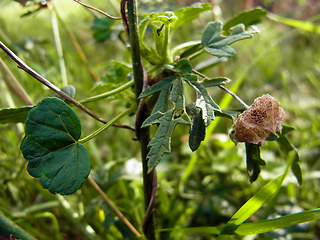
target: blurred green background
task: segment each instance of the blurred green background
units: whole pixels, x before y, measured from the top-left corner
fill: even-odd
[[[256,97],[268,93],[277,98],[286,112],[285,124],[297,128],[287,136],[299,151],[304,181],[300,187],[291,173],[286,180],[279,194],[249,220],[254,221],[315,208],[320,206],[319,184],[320,172],[320,54],[320,2],[315,0],[253,1],[230,1],[211,1],[214,10],[205,13],[197,20],[176,30],[171,43],[173,47],[186,41],[199,40],[208,21],[218,20],[224,22],[242,11],[261,6],[271,12],[284,17],[301,20],[301,24],[311,21],[318,26],[318,31],[306,31],[275,22],[267,18],[257,26],[260,32],[251,39],[234,44],[237,54],[227,62],[213,67],[202,68],[210,59],[207,55],[193,59],[191,64],[210,77],[218,76],[222,73],[233,81],[225,87],[232,88],[249,106]],[[95,12],[91,12],[71,0],[52,0],[53,8],[39,8],[40,4],[29,2],[24,8],[18,1],[0,0],[0,40],[8,46],[25,62],[43,76],[59,87],[63,85],[52,22],[56,17],[62,46],[68,84],[74,85],[76,89],[75,99],[80,100],[117,87],[128,80],[114,78],[113,61],[122,61],[130,67],[130,54],[126,46],[127,40],[120,21],[99,25],[96,19],[102,17]],[[156,218],[157,229],[179,227],[213,226],[225,223],[259,188],[285,171],[286,160],[274,142],[268,142],[261,149],[262,158],[267,162],[257,181],[251,184],[246,170],[244,144],[235,145],[227,136],[232,124],[230,120],[220,119],[214,122],[214,130],[207,144],[198,151],[195,166],[189,166],[190,160],[194,155],[188,147],[188,126],[177,126],[172,141],[172,153],[158,165],[158,191]],[[129,232],[108,208],[93,187],[87,181],[75,194],[68,196],[53,195],[43,188],[38,180],[32,178],[26,171],[27,162],[23,158],[19,148],[23,135],[23,124],[0,124],[0,211],[38,239],[121,239],[130,238]],[[144,213],[144,208],[139,149],[134,133],[125,129],[111,128],[86,144],[91,160],[91,175],[130,221],[140,230]],[[320,239],[320,222],[313,222],[257,236],[248,236],[242,239]],[[46,97],[55,95],[20,69],[1,51],[0,56],[20,82],[35,103]],[[123,110],[131,93],[130,89],[126,93],[95,103],[86,104],[89,108],[106,119],[110,119]],[[138,0],[140,14],[155,11],[175,10],[190,5],[195,1],[162,1]],[[0,74],[0,108],[17,107],[25,105],[4,83],[5,74]],[[101,124],[74,108],[81,121],[83,137],[97,129]],[[212,236],[172,232],[157,233],[160,239],[216,239]],[[86,2],[115,16],[119,15],[119,0]],[[218,89],[213,89],[211,95],[218,104],[226,94]],[[134,126],[134,116],[124,119],[119,123]],[[229,110],[241,108],[234,100],[224,108]],[[81,58],[74,41],[75,38],[88,60]],[[192,171],[186,173],[187,166]],[[29,11],[28,15],[20,17]]]

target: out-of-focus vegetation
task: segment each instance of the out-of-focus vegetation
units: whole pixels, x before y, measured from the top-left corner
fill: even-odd
[[[304,182],[300,187],[292,174],[287,177],[279,193],[250,219],[254,221],[317,208],[320,204],[319,188],[320,168],[319,160],[320,154],[320,43],[320,2],[311,0],[281,1],[231,1],[211,1],[214,5],[213,12],[209,11],[201,15],[200,19],[178,29],[172,40],[172,46],[191,40],[199,40],[207,22],[214,20],[225,22],[237,13],[261,5],[271,12],[284,17],[301,20],[301,25],[311,21],[319,30],[308,31],[278,23],[267,17],[258,26],[260,33],[253,38],[234,45],[237,55],[224,64],[208,67],[211,58],[201,57],[193,59],[193,66],[212,77],[223,74],[232,80],[227,86],[238,94],[249,106],[256,97],[268,93],[277,98],[286,112],[285,124],[296,128],[287,135],[299,153]],[[268,142],[261,149],[261,156],[266,162],[257,181],[251,184],[246,170],[244,144],[234,145],[227,135],[233,122],[217,118],[211,125],[214,130],[208,141],[194,154],[188,147],[187,126],[178,126],[172,139],[172,153],[158,165],[158,189],[156,217],[157,229],[183,227],[213,226],[225,223],[264,184],[283,173],[286,167],[286,158],[274,142]],[[20,58],[42,75],[59,87],[63,87],[63,79],[53,29],[55,19],[57,19],[66,70],[67,82],[76,88],[75,99],[80,100],[113,89],[128,80],[115,77],[128,72],[115,73],[116,61],[126,62],[130,71],[130,54],[126,46],[126,37],[122,30],[121,21],[99,26],[98,14],[87,10],[70,0],[52,0],[53,8],[44,8],[21,17],[25,13],[39,7],[23,8],[17,1],[1,0],[0,5],[0,39],[18,54]],[[128,231],[103,202],[101,198],[88,182],[84,183],[80,190],[69,196],[54,195],[42,188],[40,183],[26,172],[26,162],[18,149],[24,134],[23,125],[5,124],[0,126],[0,211],[38,239],[122,239],[128,237]],[[125,129],[111,128],[86,144],[91,160],[91,175],[135,227],[141,229],[144,212],[144,205],[138,142],[134,141],[135,134]],[[320,234],[320,222],[312,222],[269,233],[244,238],[246,239],[317,239]],[[55,95],[21,70],[1,51],[0,55],[35,103],[46,97]],[[129,90],[124,96],[86,104],[91,109],[108,120],[122,111],[131,95]],[[157,1],[139,0],[139,14],[155,11],[175,10],[190,5],[194,1]],[[0,79],[0,108],[17,107],[25,105],[4,83],[5,73]],[[209,235],[173,231],[157,233],[162,239],[216,239]],[[91,4],[114,15],[119,15],[119,0],[90,1]],[[82,135],[87,136],[101,125],[76,109],[82,124]],[[227,102],[223,91],[215,89],[210,93],[223,109],[237,109],[242,108],[235,101]],[[134,117],[121,120],[121,124],[134,125]],[[76,40],[86,57],[80,55]],[[125,69],[118,67],[118,71]]]

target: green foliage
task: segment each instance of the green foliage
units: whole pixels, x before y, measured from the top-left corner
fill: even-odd
[[[105,18],[95,18],[95,19],[91,27],[92,31],[93,29],[93,33],[94,39],[98,42],[103,42],[107,40],[111,37],[112,31],[114,29],[112,29],[115,23],[115,21],[107,17],[103,17]]]
[[[255,181],[258,177],[260,172],[260,165],[266,165],[265,161],[260,157],[260,149],[258,145],[249,143],[245,143],[246,152],[246,156],[247,170],[249,174],[251,183]]]
[[[279,17],[276,0],[273,9],[278,15],[267,14],[270,21],[262,22],[262,32],[259,37],[248,42],[244,41],[234,49],[228,45],[252,33],[248,27],[261,21],[266,13],[261,9],[253,9],[230,18],[228,12],[238,12],[237,8],[224,1],[216,4],[223,9],[222,15],[214,16],[218,22],[208,24],[218,27],[208,35],[208,46],[204,46],[199,40],[205,23],[213,20],[211,7],[208,3],[193,5],[173,12],[165,10],[179,8],[182,1],[166,1],[160,4],[143,1],[139,4],[139,11],[159,13],[139,15],[146,17],[139,23],[139,36],[143,59],[149,80],[154,80],[141,96],[146,98],[146,103],[152,112],[150,117],[143,123],[143,127],[153,125],[149,171],[161,162],[158,170],[158,190],[156,202],[156,219],[157,239],[193,239],[204,238],[213,239],[220,234],[220,238],[230,239],[257,233],[256,239],[275,239],[273,230],[319,219],[318,169],[319,147],[319,74],[317,66],[320,53],[317,42],[317,22],[312,19],[305,21]],[[77,90],[77,98],[94,112],[109,121],[103,126],[83,114],[79,114],[83,127],[84,138],[80,140],[70,134],[69,145],[80,151],[79,143],[85,142],[91,161],[91,176],[129,219],[137,229],[142,229],[142,221],[144,214],[143,187],[141,183],[138,146],[134,133],[128,130],[109,127],[116,123],[134,126],[134,117],[130,116],[134,108],[123,111],[123,107],[135,104],[129,54],[127,45],[123,46],[125,35],[119,34],[120,42],[115,38],[121,25],[100,22],[94,31],[96,40],[105,39],[106,44],[84,44],[93,40],[88,31],[88,23],[93,21],[92,14],[81,8],[73,8],[74,2],[58,0],[53,2],[55,9],[62,17],[58,19],[69,81]],[[24,104],[13,93],[5,90],[1,84],[0,107],[11,107],[0,110],[0,132],[3,136],[0,146],[0,212],[38,239],[46,239],[48,235],[56,239],[116,239],[131,238],[129,231],[102,201],[90,184],[81,184],[81,190],[69,196],[52,195],[25,172],[25,161],[16,149],[23,136],[22,126],[7,123],[24,122],[33,107],[14,108]],[[22,7],[12,1],[0,1],[0,10],[6,18],[1,21],[0,37],[20,57],[51,81],[60,85],[59,65],[51,35],[52,28],[47,20],[48,14],[45,9],[29,18],[20,19]],[[296,132],[284,127],[282,133],[271,135],[264,146],[241,144],[236,146],[228,139],[226,133],[241,110],[238,103],[215,87],[224,85],[247,102],[267,92],[277,97],[287,114],[285,122],[296,127]],[[35,102],[49,95],[42,86],[16,69],[15,65],[3,58]],[[314,222],[299,231],[286,228],[283,238],[316,238],[318,223]],[[79,53],[65,26],[69,27],[89,61],[84,61],[77,57]],[[264,158],[265,164],[258,179],[250,185],[243,161],[245,152],[251,181],[258,176]],[[305,168],[304,184],[300,186],[291,178],[284,179],[290,168],[300,184]],[[299,7],[299,11],[289,8],[281,13],[307,19],[298,12],[304,9]],[[102,81],[91,81],[90,71],[96,73]],[[105,11],[113,12],[116,1],[112,0]],[[234,54],[236,48],[237,57],[225,64],[226,60]],[[64,163],[65,155],[52,165]],[[148,5],[157,5],[159,9],[145,9]],[[36,134],[40,134],[42,127],[37,125]],[[284,158],[289,163],[284,170]],[[209,77],[198,75],[195,70]],[[177,127],[179,122],[187,125]],[[171,228],[167,233],[162,228]],[[276,21],[285,25],[274,25]],[[58,132],[66,136],[67,131]],[[239,34],[235,34],[234,29],[239,30]],[[105,10],[105,6],[96,4]]]
[[[226,33],[228,33],[231,28],[239,24],[242,24],[247,28],[253,25],[260,23],[267,14],[267,11],[261,8],[256,8],[251,10],[243,12],[235,16],[226,22],[223,26],[223,31]]]
[[[244,25],[240,24],[234,27],[230,30],[231,34],[226,36],[222,35],[222,23],[218,22],[210,22],[205,29],[202,35],[201,43],[206,51],[212,55],[219,57],[230,57],[235,55],[236,51],[231,47],[229,45],[237,41],[248,38],[251,38],[255,31],[246,31]]]
[[[28,171],[33,177],[40,178],[42,186],[53,193],[59,193],[63,195],[74,193],[82,184],[84,180],[88,175],[90,171],[90,163],[87,151],[81,144],[77,143],[81,133],[81,125],[79,120],[76,115],[69,106],[57,98],[44,98],[35,108],[30,111],[26,120],[26,135],[21,145],[21,149],[24,157],[29,161],[28,166]]]
[[[1,124],[12,123],[24,122],[26,119],[29,111],[34,107],[31,106],[27,106],[29,107],[11,108],[5,108],[0,110],[0,122]]]

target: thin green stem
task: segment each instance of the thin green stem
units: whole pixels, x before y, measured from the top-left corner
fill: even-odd
[[[78,102],[82,103],[86,103],[96,101],[102,100],[103,99],[117,94],[134,85],[134,80],[132,80],[124,84],[119,87],[108,92],[104,93],[91,97],[84,99]]]
[[[164,61],[166,62],[170,62],[169,55],[169,36],[170,28],[170,24],[166,24],[165,26],[165,30],[164,41],[163,49],[164,53],[163,51]]]
[[[218,85],[219,88],[224,91],[231,96],[236,100],[246,109],[250,108],[249,107],[240,97],[228,89],[221,85]],[[193,72],[194,73],[201,77],[205,79],[208,79],[208,77],[201,73],[195,70],[192,70]]]
[[[79,140],[78,142],[80,143],[84,143],[92,139],[98,135],[102,132],[110,127],[116,122],[125,116],[133,112],[134,110],[134,108],[132,107],[130,108],[118,115],[116,117],[111,120],[106,124],[102,126],[94,132],[86,137]]]
[[[22,228],[15,224],[15,223],[5,216],[0,212],[0,223],[1,229],[3,229],[11,233],[15,237],[27,240],[34,240],[37,238],[35,238],[28,233],[23,230]]]
[[[53,9],[52,3],[48,2],[48,5],[50,10],[50,14],[51,22],[53,33],[56,49],[59,61],[60,70],[63,87],[64,86],[68,85],[67,75],[65,61],[64,59],[62,46],[57,19],[55,11]]]

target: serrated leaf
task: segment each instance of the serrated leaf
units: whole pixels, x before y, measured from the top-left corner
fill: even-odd
[[[173,120],[174,111],[172,110],[168,110],[159,120],[160,124],[156,134],[154,138],[150,141],[148,145],[150,148],[150,150],[147,156],[148,160],[148,172],[151,172],[158,164],[165,153],[170,153],[171,149],[170,142],[171,144],[171,136],[175,127],[178,123],[178,120]]]
[[[144,98],[153,94],[159,91],[161,91],[165,89],[167,89],[171,86],[172,82],[176,77],[175,76],[171,76],[162,80],[156,84],[153,85],[148,87],[147,89],[140,94],[139,99]]]
[[[245,143],[246,152],[246,156],[247,170],[250,177],[250,181],[251,183],[255,181],[258,177],[260,172],[260,166],[266,164],[264,160],[262,159],[261,158],[260,153],[260,149],[258,145],[250,143]]]
[[[233,48],[229,46],[231,44],[242,39],[251,38],[254,32],[250,31],[245,31],[244,25],[240,24],[231,29],[231,35],[224,36],[222,33],[222,23],[218,22],[210,22],[206,27],[202,35],[201,43],[206,51],[212,55],[219,57],[228,57],[232,56],[237,52]]]
[[[34,106],[25,106],[27,107],[13,108],[8,108],[0,109],[0,124],[12,123],[16,123],[23,122],[25,121],[29,112],[33,107]]]
[[[60,99],[56,98],[44,98],[35,108],[30,111],[26,120],[25,137],[21,145],[22,155],[29,161],[27,170],[33,177],[40,178],[42,186],[53,193],[58,193],[64,195],[73,193],[80,188],[83,182],[90,172],[90,163],[87,151],[83,146],[77,142],[81,134],[81,125],[79,119],[70,107]]]
[[[207,91],[201,83],[194,81],[189,81],[189,80],[185,78],[186,81],[196,90],[197,94],[196,106],[202,109],[203,119],[207,127],[210,123],[210,122],[214,120],[214,111],[221,111],[220,107],[215,103]]]
[[[192,123],[189,136],[189,146],[192,151],[194,151],[198,149],[200,145],[201,142],[204,141],[206,133],[206,126],[204,121],[202,117],[202,110],[198,109],[198,111],[193,115],[192,119]]]
[[[174,109],[177,110],[184,110],[185,108],[185,99],[183,94],[184,92],[184,88],[183,81],[181,77],[177,77],[173,82],[170,94],[170,100],[174,105]]]
[[[239,24],[244,24],[247,29],[250,26],[260,23],[267,14],[267,11],[261,8],[257,8],[255,9],[249,10],[241,13],[235,16],[231,19],[226,22],[223,27],[223,31],[226,33],[234,26],[238,25]]]

